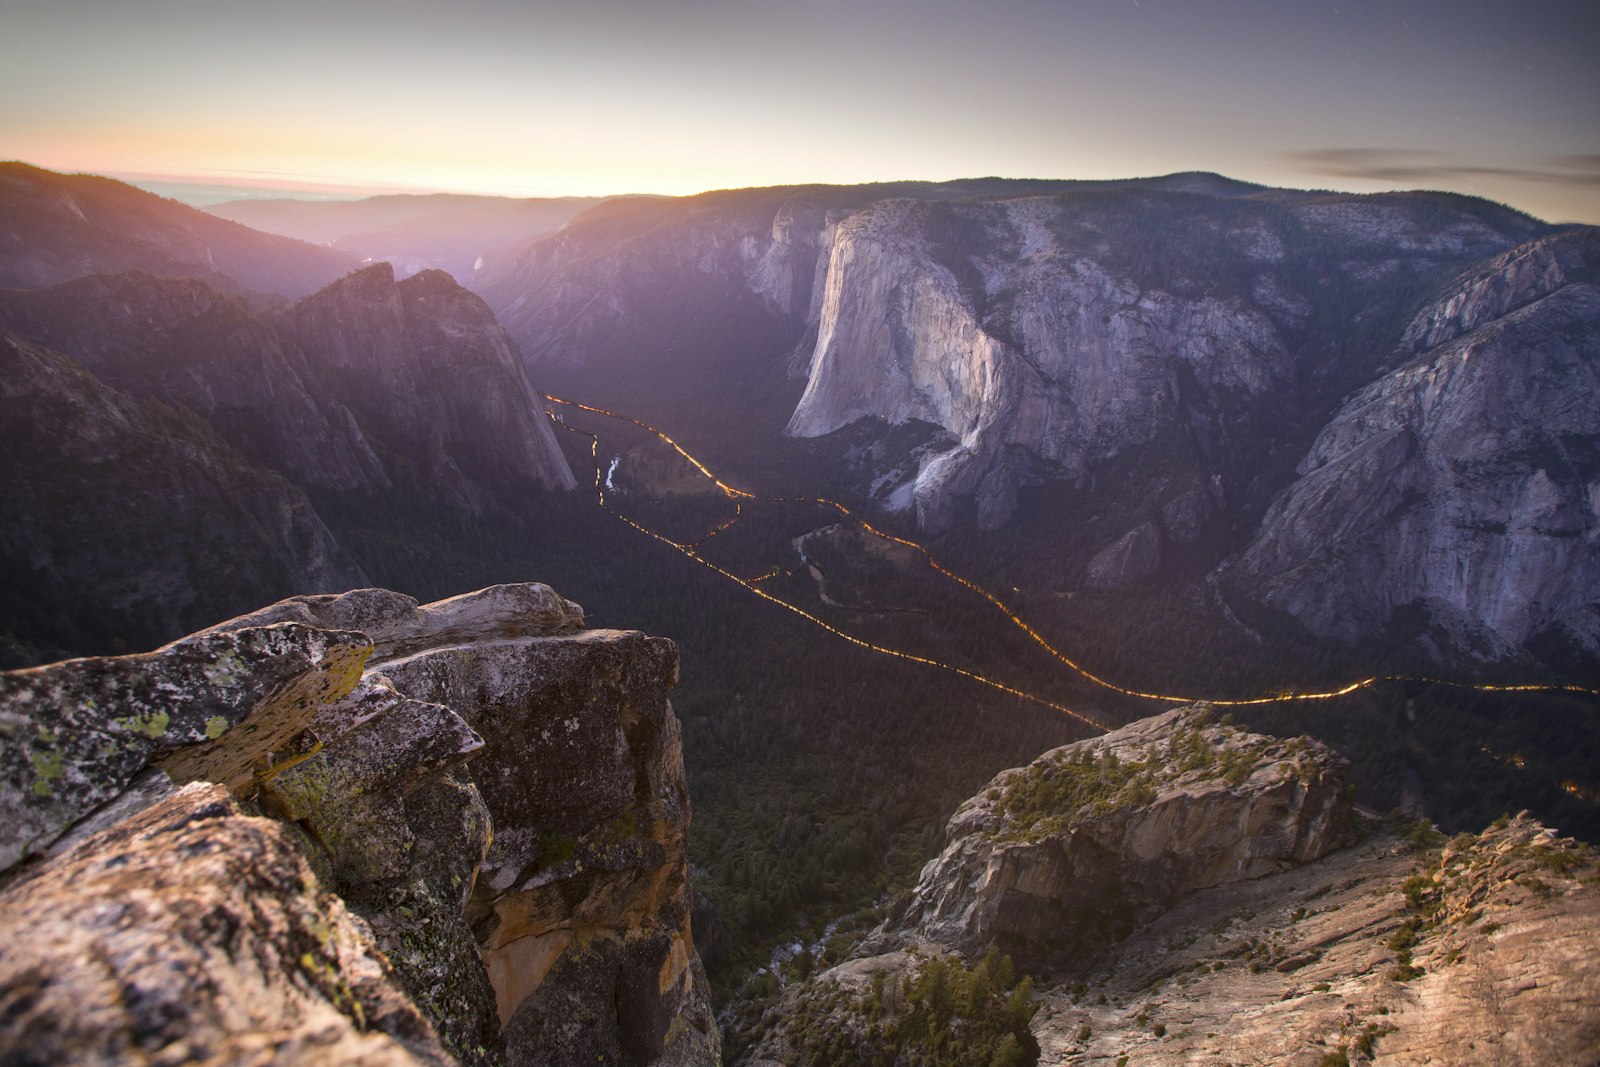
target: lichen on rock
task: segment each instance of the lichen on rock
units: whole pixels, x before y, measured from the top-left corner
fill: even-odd
[[[0,675],[0,806],[9,816],[0,823],[0,870],[45,847],[79,819],[120,795],[143,768],[161,761],[173,779],[220,781],[241,796],[253,791],[260,760],[301,732],[319,703],[342,696],[354,686],[371,645],[362,634],[345,630],[318,630],[296,623],[196,634],[144,655],[75,660]]]
[[[338,898],[320,887],[283,824],[245,815],[221,786],[196,783],[31,870],[0,897],[0,1060],[19,1063],[243,1063],[408,1065],[452,1063],[432,1027],[396,983],[386,960]]]
[[[289,599],[142,656],[66,662],[0,677],[4,731],[27,743],[5,746],[9,864],[58,842],[52,853],[13,870],[5,914],[29,915],[33,889],[67,863],[98,864],[114,843],[210,790],[193,823],[246,829],[270,850],[163,832],[142,839],[138,862],[111,857],[99,869],[126,866],[126,880],[84,879],[86,917],[115,892],[140,896],[167,885],[179,894],[220,873],[179,862],[152,882],[160,850],[173,842],[197,856],[234,848],[240,891],[268,893],[261,944],[247,951],[270,962],[264,971],[148,941],[151,967],[187,967],[197,981],[185,1026],[235,1060],[258,1047],[286,1062],[313,1062],[325,1045],[340,1062],[409,1062],[324,1024],[308,1037],[208,998],[210,990],[263,987],[261,1012],[323,1012],[284,982],[309,981],[362,1032],[404,1012],[426,1032],[396,1031],[418,1057],[475,1065],[565,1062],[544,1040],[577,1017],[596,1021],[576,1049],[614,1049],[623,1064],[716,1064],[720,1045],[689,923],[686,846],[688,804],[676,719],[665,696],[678,677],[675,646],[634,632],[577,632],[583,612],[544,585],[498,586],[428,605],[383,589]],[[103,1012],[65,1021],[66,1000],[38,1001],[30,971],[0,989],[13,1016],[68,1035],[66,1049],[101,1027],[133,1026]],[[291,883],[349,925],[348,945],[335,956],[301,944],[295,926],[271,913]],[[64,943],[103,935],[69,915],[57,922]],[[248,819],[217,799],[231,792],[275,819]],[[94,951],[74,949],[59,967],[69,985]],[[374,966],[382,971],[381,1003],[362,999]],[[25,1037],[0,1030],[0,1055]],[[179,783],[210,775],[222,785]]]

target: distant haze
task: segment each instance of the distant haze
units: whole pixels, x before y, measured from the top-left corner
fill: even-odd
[[[1600,222],[1600,10],[1593,0],[1076,0],[1010,0],[982,4],[932,0],[689,0],[678,5],[606,0],[581,5],[540,0],[348,0],[344,2],[6,0],[0,9],[0,155],[49,167],[193,184],[271,186],[337,196],[414,190],[537,196],[631,192],[685,193],[731,186],[975,176],[1110,178],[1206,169],[1265,184],[1355,190],[1434,187],[1490,197],[1551,220]]]
[[[233,184],[189,182],[147,178],[136,174],[114,175],[145,191],[192,205],[203,207],[243,200],[293,199],[298,200],[331,201],[352,200],[375,194],[379,190],[338,193],[325,192],[299,186],[239,185]]]

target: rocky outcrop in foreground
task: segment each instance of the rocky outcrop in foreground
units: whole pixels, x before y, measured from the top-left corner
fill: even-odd
[[[412,1003],[359,920],[318,882],[290,826],[245,814],[223,786],[198,782],[86,841],[4,891],[5,944],[0,950],[0,1059],[14,1064],[249,1063],[404,1065],[453,1063],[429,1022]]]
[[[289,1062],[536,1064],[715,1064],[720,1046],[690,929],[685,844],[689,810],[675,718],[665,696],[678,671],[672,643],[633,632],[581,631],[582,611],[543,586],[499,586],[426,606],[383,589],[291,599],[142,656],[74,661],[0,675],[0,729],[5,735],[0,832],[7,872],[0,876],[0,1059],[36,1062],[236,1062],[258,1054]]]
[[[1447,842],[1425,831],[1402,837],[1379,833],[1356,847],[1284,874],[1196,894],[1086,968],[1077,979],[1045,993],[1031,1026],[1045,1063],[1178,1065],[1217,1059],[1316,1067],[1343,1053],[1346,1062],[1392,1064],[1588,1064],[1600,1056],[1600,889],[1593,852],[1524,816]]]
[[[972,954],[992,945],[1035,967],[1066,966],[1076,954],[1121,935],[1198,889],[1249,879],[1316,858],[1353,839],[1344,759],[1310,739],[1281,740],[1215,724],[1208,713],[1179,710],[1137,722],[1097,741],[1080,742],[1048,752],[1027,767],[1000,773],[983,792],[961,805],[946,827],[947,848],[923,873],[899,929]]]
[[[945,852],[925,868],[910,905],[866,940],[854,957],[790,989],[764,1021],[766,1033],[747,1063],[907,1062],[977,1032],[988,1035],[994,1063],[1175,1064],[1218,1061],[1304,1065],[1339,1063],[1591,1063],[1600,1049],[1600,976],[1592,962],[1600,945],[1600,880],[1592,851],[1522,816],[1448,841],[1425,825],[1368,829],[1359,843],[1338,755],[1306,739],[1279,740],[1212,723],[1205,709],[1184,709],[1049,753],[1028,767],[1004,772],[951,818]]]

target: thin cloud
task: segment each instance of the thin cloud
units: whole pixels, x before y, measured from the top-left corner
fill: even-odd
[[[1600,186],[1600,154],[1577,154],[1546,157],[1540,166],[1518,167],[1486,166],[1458,162],[1445,153],[1427,150],[1346,147],[1308,150],[1285,153],[1283,157],[1307,173],[1331,177],[1410,184],[1491,178],[1582,187]]]

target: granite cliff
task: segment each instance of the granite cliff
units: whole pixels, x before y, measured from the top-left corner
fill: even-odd
[[[1361,820],[1342,786],[1346,765],[1336,753],[1306,738],[1279,740],[1218,723],[1204,707],[1171,712],[1046,754],[1028,767],[1003,772],[951,817],[944,851],[924,869],[911,899],[846,960],[790,987],[763,1022],[765,1036],[741,1061],[752,1064],[858,1062],[909,1063],[949,1054],[964,1032],[991,1032],[995,1063],[1274,1063],[1587,1062],[1600,1050],[1600,985],[1591,962],[1600,938],[1600,902],[1592,850],[1521,816],[1447,840],[1424,823],[1397,828]]]
[[[1306,197],[1289,194],[1203,195],[1138,188],[937,203],[883,200],[852,215],[833,230],[806,387],[787,426],[791,435],[821,436],[862,418],[926,421],[944,429],[954,446],[921,462],[912,496],[922,526],[943,527],[959,499],[974,501],[979,523],[995,527],[1012,515],[1017,487],[1046,478],[1082,484],[1115,456],[1156,445],[1168,464],[1195,467],[1195,483],[1167,489],[1169,499],[1199,488],[1211,509],[1250,491],[1242,460],[1260,462],[1278,433],[1267,406],[1290,404],[1310,415],[1321,402],[1329,357],[1353,370],[1362,358],[1356,336],[1330,343],[1316,333],[1333,304],[1361,306],[1370,326],[1403,310],[1405,298],[1420,295],[1439,266],[1498,254],[1535,229],[1529,221],[1464,202],[1441,204],[1402,198]],[[1184,537],[1180,523],[1167,536]]]
[[[291,304],[255,301],[219,291],[203,281],[133,272],[86,277],[39,290],[0,290],[0,322],[16,372],[8,382],[6,492],[28,506],[12,510],[0,539],[6,566],[8,662],[35,662],[63,652],[118,651],[171,638],[274,597],[364,585],[367,579],[341,542],[340,517],[396,502],[462,517],[515,514],[542,493],[567,491],[575,483],[517,353],[483,302],[435,270],[397,282],[389,265],[377,263]]]
[[[1015,508],[1015,489],[1045,478],[1083,481],[1110,457],[1177,434],[1210,474],[1243,481],[1230,466],[1241,446],[1258,454],[1272,405],[1335,400],[1303,380],[1348,373],[1328,360],[1360,365],[1365,337],[1323,338],[1349,306],[1364,308],[1354,332],[1380,332],[1426,292],[1438,272],[1502,253],[1540,232],[1540,225],[1511,211],[1459,197],[1299,195],[1196,174],[1119,183],[963,182],[746,190],[667,201],[616,201],[578,216],[559,235],[530,245],[479,287],[533,363],[565,385],[568,379],[605,391],[620,369],[654,381],[668,361],[680,384],[668,391],[733,393],[747,381],[795,373],[804,381],[803,393],[788,392],[787,433],[812,438],[865,419],[939,426],[950,438],[938,453],[923,458],[912,496],[878,485],[877,496],[908,507],[914,501],[925,527],[949,522],[951,509],[962,500],[975,502],[984,525],[1002,524]],[[712,373],[741,379],[740,386],[719,386]]]
[[[0,330],[0,480],[8,504],[0,538],[5,580],[0,587],[0,662],[9,665],[51,660],[84,648],[127,652],[142,640],[187,632],[228,615],[262,596],[282,597],[307,589],[338,589],[367,584],[362,570],[341,546],[301,489],[268,468],[251,463],[193,412],[109,387],[70,358]]]
[[[673,200],[609,202],[523,250],[479,285],[539,374],[580,396],[695,434],[721,460],[793,472],[913,521],[926,532],[1000,529],[1022,515],[1050,545],[1058,590],[1224,589],[1219,618],[1271,629],[1287,615],[1302,632],[1369,648],[1386,641],[1438,659],[1592,664],[1597,649],[1593,427],[1600,312],[1593,303],[1595,230],[1555,227],[1474,198],[1416,192],[1362,196],[1267,189],[1203,174],[1115,183],[961,183],[739,190]]]
[[[996,188],[1019,190],[1060,188],[1061,182],[991,180],[942,184],[915,182],[850,187],[810,186],[730,190],[691,197],[617,198],[582,213],[550,237],[516,246],[488,262],[473,283],[522,349],[534,374],[554,390],[579,389],[588,397],[623,407],[654,397],[656,410],[714,423],[735,422],[776,434],[792,409],[796,350],[815,329],[829,244],[834,228],[851,213],[887,196],[947,199]]]
[[[0,291],[0,324],[69,356],[111,385],[187,408],[206,419],[244,454],[311,488],[369,491],[398,484],[478,512],[490,506],[495,495],[542,488],[570,488],[575,484],[516,351],[483,302],[435,270],[397,281],[390,265],[381,262],[359,270],[293,304],[260,310],[191,278],[161,278],[141,271],[99,275],[44,289]]]
[[[339,399],[387,458],[391,477],[417,483],[433,496],[478,514],[494,506],[495,498],[540,489],[572,489],[575,482],[516,349],[485,304],[441,271],[429,270],[397,282],[389,264],[374,264],[279,312],[273,321],[295,341],[327,393]]]
[[[672,643],[635,633],[581,630],[582,610],[540,585],[499,586],[427,606],[382,589],[290,599],[139,656],[71,661],[0,675],[4,734],[4,945],[0,949],[1,1057],[10,1062],[234,1061],[251,1054],[292,1062],[543,1064],[713,1064],[719,1042],[690,928],[685,841],[689,812],[675,718],[665,697],[678,672]]]
[[[1175,711],[1142,720],[1095,742],[1080,742],[1046,753],[1026,768],[1002,773],[949,819],[943,853],[924,870],[899,928],[973,954],[995,945],[1023,965],[1046,968],[1107,939],[1115,939],[1199,889],[1258,877],[1320,856],[1352,838],[1345,761],[1315,741],[1285,742],[1211,723],[1209,713]]]
[[[1525,244],[1451,284],[1412,320],[1401,343],[1402,363],[1348,399],[1321,432],[1296,470],[1300,476],[1267,512],[1253,541],[1224,575],[1247,595],[1286,612],[1314,632],[1348,639],[1382,630],[1401,609],[1424,607],[1433,642],[1495,659],[1530,645],[1600,654],[1600,328],[1600,236],[1581,230]]]

